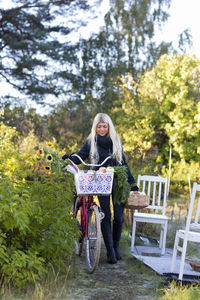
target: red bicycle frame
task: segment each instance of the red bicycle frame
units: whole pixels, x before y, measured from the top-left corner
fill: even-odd
[[[94,199],[92,195],[89,195],[87,200],[86,201],[86,196],[80,196],[79,199],[80,206],[81,218],[81,223],[82,233],[83,237],[88,236],[88,216],[87,211],[91,206],[95,204]]]

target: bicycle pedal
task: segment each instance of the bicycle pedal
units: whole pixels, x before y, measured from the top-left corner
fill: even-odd
[[[100,215],[100,221],[102,221],[105,216],[105,215],[101,208],[99,206],[98,208]]]
[[[104,219],[105,215],[103,212],[100,212],[100,221],[102,221]]]
[[[79,239],[79,243],[82,243],[83,239],[83,237],[82,235]]]

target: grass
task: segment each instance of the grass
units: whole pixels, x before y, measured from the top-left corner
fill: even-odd
[[[125,228],[123,231],[123,235],[121,241],[121,248],[123,255],[123,256],[127,261],[126,265],[124,268],[127,272],[131,274],[135,274],[134,279],[134,293],[140,296],[144,296],[153,297],[150,299],[158,299],[162,294],[163,296],[163,288],[165,280],[165,278],[159,275],[153,270],[147,266],[142,262],[141,261],[134,258],[133,257],[130,252],[130,245],[129,228]]]
[[[28,285],[23,289],[18,289],[14,287],[7,285],[1,287],[1,300],[61,300],[59,299],[71,300],[71,298],[67,298],[69,291],[69,285],[70,281],[73,276],[73,264],[66,267],[66,271],[64,274],[51,269],[48,274],[44,281],[35,283],[35,285]]]
[[[164,295],[159,299],[162,300],[196,300],[200,299],[200,286],[198,285],[184,286],[177,285],[175,282],[172,282],[170,288],[164,290]]]
[[[147,291],[151,295],[157,299],[162,300],[195,300],[200,299],[200,285],[190,285],[181,286],[180,283],[178,284],[175,282],[171,283],[169,287],[165,288],[164,287],[166,284],[165,280],[162,281],[159,277],[149,271],[145,274],[145,265],[141,262],[137,261],[136,265],[141,273],[137,276],[137,280],[143,279],[145,283],[147,278],[147,273],[152,284],[153,292],[150,290],[148,291],[148,287],[142,288],[140,287],[140,296],[147,294]],[[176,230],[184,227],[184,222],[180,223],[176,222],[169,222],[168,226],[167,241],[167,247],[173,249],[176,231]],[[200,248],[198,243],[188,242],[186,260],[200,263]],[[148,224],[140,228],[142,230],[142,234],[154,238],[158,238],[159,236],[160,230],[159,226],[153,226]],[[138,242],[136,238],[136,242],[141,245],[141,241]],[[130,228],[127,228],[127,232],[131,231]],[[127,266],[131,268],[131,264]],[[157,285],[156,287],[155,281],[157,281]],[[125,234],[128,235],[128,233]]]
[[[141,299],[156,300],[195,300],[200,299],[200,288],[197,286],[182,286],[172,283],[169,288],[165,288],[166,284],[165,277],[159,275],[140,261],[132,257],[130,250],[130,245],[129,228],[124,228],[121,243],[121,248],[123,256],[123,260],[116,265],[110,265],[105,262],[105,250],[102,246],[101,259],[98,269],[92,274],[88,274],[85,267],[85,258],[75,258],[74,262],[70,267],[66,269],[66,274],[61,274],[52,269],[44,282],[38,283],[34,286],[30,286],[25,290],[18,290],[7,287],[1,295],[2,300],[74,300],[100,300],[104,299],[108,300],[113,299],[121,300],[132,299],[137,300]]]
[[[75,300],[100,300],[104,299],[109,300],[111,299],[124,300],[132,299],[137,300],[141,299],[156,300],[193,300],[200,299],[200,290],[199,286],[182,286],[172,283],[169,288],[165,288],[166,284],[165,277],[159,275],[140,261],[132,257],[130,250],[130,233],[133,228],[124,226],[121,242],[120,243],[123,256],[123,260],[114,265],[110,265],[106,263],[106,256],[104,244],[101,251],[101,256],[99,266],[94,274],[88,274],[85,265],[85,257],[80,258],[75,257],[71,265],[67,267],[65,274],[59,272],[51,269],[48,275],[44,281],[35,284],[35,286],[29,286],[23,290],[18,290],[9,286],[1,287],[1,300]],[[173,248],[176,230],[184,224],[173,223],[169,222],[167,237],[167,247]],[[197,261],[200,253],[198,244],[193,243],[188,243],[187,256],[191,261]],[[153,226],[149,225],[141,228],[141,233],[150,237],[159,239],[159,226]]]

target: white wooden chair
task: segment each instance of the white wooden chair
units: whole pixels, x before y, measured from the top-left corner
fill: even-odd
[[[178,280],[182,280],[183,276],[184,266],[187,248],[188,241],[199,243],[200,243],[200,232],[196,232],[200,229],[199,216],[200,218],[200,192],[200,185],[195,182],[193,186],[190,203],[187,219],[185,228],[184,230],[180,229],[176,231],[176,235],[175,239],[173,252],[171,266],[171,271],[173,274],[177,254],[177,250],[181,252],[181,258],[180,262],[179,275]],[[179,240],[182,239],[183,243],[182,248],[179,244]],[[193,223],[192,219],[193,215],[195,217]],[[196,200],[199,202],[195,203],[195,201]]]
[[[136,226],[138,222],[160,224],[161,228],[159,244],[159,249],[160,247],[162,256],[165,252],[166,239],[168,220],[167,216],[165,215],[165,211],[167,199],[167,178],[157,176],[139,175],[137,184],[141,192],[145,192],[149,196],[150,204],[146,209],[149,211],[146,213],[135,211],[133,217],[133,224],[131,242],[131,251],[135,252],[134,251],[135,240],[136,230]]]

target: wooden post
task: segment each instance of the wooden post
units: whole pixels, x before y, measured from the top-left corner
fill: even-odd
[[[169,156],[169,168],[168,181],[168,185],[167,196],[169,193],[170,182],[171,170],[171,163],[172,149],[170,145]]]
[[[186,223],[187,219],[189,209],[187,207],[187,212],[185,217],[185,221]]]
[[[179,210],[178,219],[178,224],[180,224],[181,214],[181,206],[179,206]]]
[[[171,213],[171,221],[173,224],[174,211],[174,205],[173,205]]]
[[[188,174],[188,180],[189,186],[190,198],[191,196],[191,187],[190,174]]]

